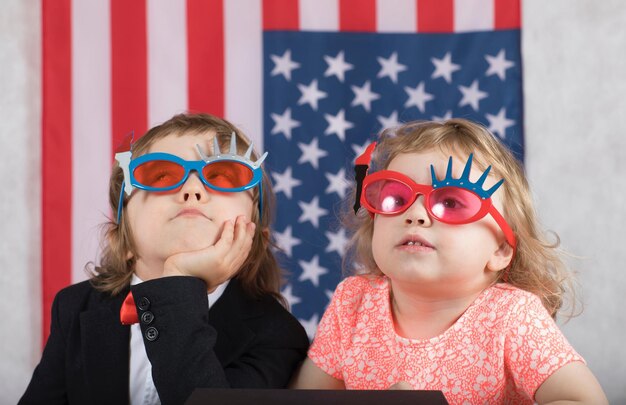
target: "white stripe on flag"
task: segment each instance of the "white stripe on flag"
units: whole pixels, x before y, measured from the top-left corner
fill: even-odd
[[[494,28],[494,0],[455,0],[454,7],[454,32],[460,32],[473,31],[490,30]]]
[[[186,19],[186,0],[151,0],[146,2],[147,46],[148,96],[148,128],[165,121],[174,115],[186,111],[188,105],[187,42]]]
[[[77,282],[87,278],[83,268],[87,262],[96,260],[96,255],[99,250],[99,226],[111,212],[108,203],[108,182],[111,165],[111,98],[110,27],[110,7],[108,1],[90,2],[74,0],[72,6],[72,177],[72,281]]]
[[[224,34],[225,84],[224,88],[225,108],[225,117],[234,124],[239,127],[251,138],[257,151],[263,150],[263,129],[262,104],[263,74],[262,43],[262,15],[261,0],[229,0],[224,2]]]
[[[417,29],[417,21],[416,0],[377,0],[376,7],[377,31],[382,32],[410,32],[415,33]]]
[[[304,31],[339,31],[339,7],[338,0],[299,0],[299,17],[300,29]]]

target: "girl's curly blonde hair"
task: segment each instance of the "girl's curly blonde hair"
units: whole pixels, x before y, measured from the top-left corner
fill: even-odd
[[[562,258],[558,236],[553,244],[547,241],[539,225],[528,183],[521,165],[508,149],[495,138],[486,128],[465,119],[451,119],[444,122],[415,121],[383,131],[372,157],[370,171],[386,169],[396,155],[437,149],[443,152],[467,156],[474,153],[474,164],[483,170],[492,165],[491,175],[504,179],[503,187],[503,215],[514,232],[517,239],[517,251],[508,269],[501,272],[498,282],[504,282],[502,275],[506,270],[506,282],[522,289],[536,294],[553,317],[562,306],[566,295],[571,294],[574,299],[573,279]],[[352,231],[344,261],[344,270],[349,273],[354,271],[347,268],[348,263],[361,272],[380,274],[372,254],[373,219],[366,210],[360,210],[356,216],[346,208],[343,223]]]

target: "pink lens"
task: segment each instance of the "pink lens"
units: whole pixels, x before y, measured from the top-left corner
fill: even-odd
[[[382,179],[370,183],[366,189],[364,195],[367,202],[370,205],[377,211],[385,213],[397,213],[406,209],[412,201],[414,194],[410,187],[396,180]]]
[[[482,201],[478,195],[466,189],[455,187],[444,187],[432,191],[429,197],[429,201],[430,209],[434,216],[443,222],[454,224],[464,223],[475,216],[480,210],[482,206]]]

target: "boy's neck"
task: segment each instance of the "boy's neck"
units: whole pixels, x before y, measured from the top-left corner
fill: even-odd
[[[154,279],[161,278],[163,275],[164,262],[160,261],[148,263],[143,259],[139,258],[135,264],[135,268],[134,272],[141,280],[146,281]]]

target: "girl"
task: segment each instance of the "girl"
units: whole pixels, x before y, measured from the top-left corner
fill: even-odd
[[[277,388],[285,386],[294,369],[306,355],[308,340],[303,328],[280,303],[285,303],[279,292],[281,273],[272,252],[269,231],[271,200],[270,182],[260,165],[264,157],[257,159],[247,138],[229,122],[205,114],[179,115],[151,129],[127,150],[116,154],[118,164],[113,169],[109,188],[110,205],[117,219],[107,223],[103,259],[88,281],[71,286],[58,293],[53,304],[51,330],[42,358],[20,403],[180,404],[198,387],[224,387]]]
[[[293,383],[296,388],[375,389],[399,388],[441,390],[450,403],[548,403],[559,400],[587,403],[607,403],[604,393],[593,375],[559,330],[553,319],[563,300],[567,277],[565,268],[553,245],[546,243],[540,235],[526,179],[518,162],[487,130],[466,120],[454,119],[444,123],[414,122],[384,133],[378,145],[373,144],[357,161],[357,177],[366,170],[373,150],[373,168],[357,187],[357,208],[364,207],[356,217],[350,251],[360,272],[339,284],[319,326],[307,358]]]

